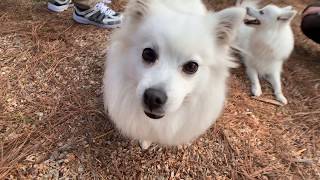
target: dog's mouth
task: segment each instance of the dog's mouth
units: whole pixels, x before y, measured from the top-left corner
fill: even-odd
[[[159,115],[151,113],[144,111],[144,112],[149,118],[154,119],[160,119],[164,117],[164,115]]]
[[[257,19],[248,19],[250,18],[246,19],[245,18],[244,23],[247,25],[259,25],[262,23]]]
[[[259,19],[255,17],[254,13],[251,12],[253,11],[249,8],[246,8],[247,14],[245,20],[244,18],[244,23],[247,25],[260,25],[261,23]]]

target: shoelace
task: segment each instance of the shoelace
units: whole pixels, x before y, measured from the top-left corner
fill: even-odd
[[[116,14],[116,12],[104,4],[106,3],[110,3],[112,1],[110,0],[104,0],[102,1],[98,3],[97,3],[95,7],[103,13],[108,16],[112,16],[112,15]]]

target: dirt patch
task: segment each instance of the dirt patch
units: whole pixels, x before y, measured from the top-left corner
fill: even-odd
[[[111,31],[77,24],[71,18],[71,10],[58,14],[47,11],[45,1],[1,0],[0,7],[6,11],[0,11],[0,164],[0,179],[46,178],[123,179],[129,178],[190,179],[210,178],[217,179],[320,179],[320,73],[320,47],[304,37],[299,29],[300,15],[293,24],[297,41],[295,51],[285,66],[283,78],[284,92],[290,102],[287,106],[281,107],[251,98],[249,94],[249,83],[245,75],[243,67],[233,70],[230,80],[230,93],[224,114],[210,130],[190,146],[168,147],[153,146],[147,151],[142,151],[135,142],[122,137],[107,119],[104,113],[101,95],[103,65]],[[280,5],[291,4],[301,12],[308,0],[273,1]],[[213,2],[206,0],[209,6],[217,10],[230,5],[231,1],[217,0]],[[273,99],[269,85],[263,82],[264,99]],[[113,6],[117,9],[123,9],[126,1],[118,1]]]

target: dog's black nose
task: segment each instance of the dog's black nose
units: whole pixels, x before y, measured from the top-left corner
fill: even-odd
[[[151,111],[154,110],[161,108],[166,102],[167,101],[167,97],[166,93],[162,90],[158,89],[150,88],[146,90],[145,89],[144,96],[144,102],[145,104]]]

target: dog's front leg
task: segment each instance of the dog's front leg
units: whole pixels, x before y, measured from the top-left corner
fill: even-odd
[[[251,91],[253,95],[257,97],[261,95],[262,93],[261,86],[259,80],[258,72],[254,69],[250,67],[247,67],[247,74],[251,82]]]
[[[141,148],[141,149],[145,150],[149,148],[151,146],[152,142],[148,141],[145,141],[141,140],[140,139],[139,144]]]
[[[284,104],[287,104],[288,102],[284,95],[283,94],[281,84],[281,72],[279,71],[275,72],[274,72],[270,74],[269,75],[267,79],[272,86],[274,91],[275,96],[278,101]]]

